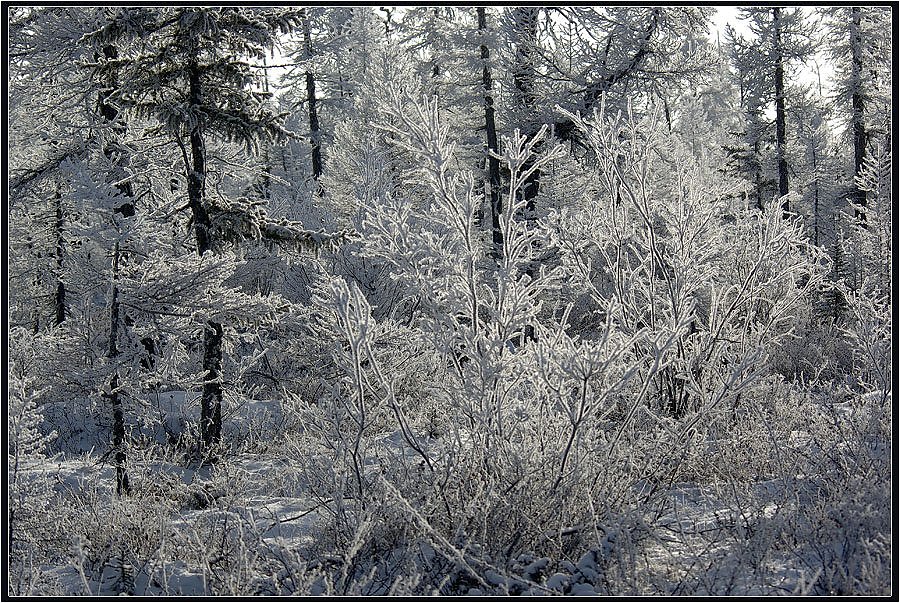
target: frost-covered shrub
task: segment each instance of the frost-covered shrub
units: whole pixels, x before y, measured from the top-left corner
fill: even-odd
[[[677,339],[670,366],[660,370],[651,396],[661,409],[679,418],[694,412],[705,413],[733,403],[738,390],[749,383],[768,352],[791,333],[804,299],[821,284],[828,264],[823,253],[808,243],[798,222],[784,218],[774,202],[766,211],[750,209],[740,202],[740,187],[716,172],[714,165],[689,155],[676,137],[665,137],[655,118],[598,112],[590,119],[571,116],[586,138],[595,164],[590,190],[597,191],[576,210],[563,209],[551,216],[555,244],[563,252],[563,267],[581,292],[592,298],[595,312],[613,298],[618,304],[617,322],[627,334],[646,328],[651,336],[669,334]]]
[[[389,317],[378,318],[356,283],[335,279],[323,282],[314,301],[320,321],[317,338],[328,344],[339,379],[304,409],[310,433],[319,433],[326,459],[317,470],[321,491],[335,492],[329,505],[346,527],[337,533],[354,534],[362,511],[388,498],[405,503],[422,520],[411,528],[396,527],[413,538],[467,552],[467,563],[485,566],[441,587],[448,594],[484,587],[484,567],[503,567],[525,550],[544,555],[582,555],[600,525],[660,495],[674,475],[673,469],[686,443],[684,432],[666,436],[648,402],[659,372],[667,366],[686,324],[664,332],[622,328],[623,309],[612,300],[599,307],[604,320],[587,333],[570,334],[570,308],[541,308],[560,285],[561,273],[554,266],[535,266],[536,240],[547,232],[521,217],[525,202],[518,193],[530,170],[539,169],[560,153],[557,147],[536,155],[537,139],[507,139],[503,159],[513,178],[503,202],[501,254],[493,260],[473,225],[477,202],[471,176],[454,167],[453,150],[436,106],[396,95],[383,110],[392,116],[392,142],[417,159],[405,178],[417,178],[431,192],[423,203],[409,203],[387,190],[376,190],[362,226],[362,252],[390,266],[389,278],[402,285],[416,305],[404,325]],[[441,409],[438,430],[423,406]]]
[[[29,374],[33,368],[27,353],[21,346],[27,346],[28,335],[16,329],[11,332],[9,354],[7,396],[7,533],[10,553],[8,583],[11,592],[17,595],[31,595],[42,588],[41,564],[52,558],[52,548],[47,546],[47,540],[52,539],[52,529],[47,523],[47,511],[53,492],[46,465],[49,461],[48,447],[56,434],[43,432],[42,390],[37,388],[34,378]]]

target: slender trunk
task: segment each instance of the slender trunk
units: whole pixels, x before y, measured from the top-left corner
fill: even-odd
[[[127,459],[125,445],[125,426],[124,415],[119,390],[119,377],[118,372],[114,367],[110,382],[110,391],[108,395],[113,413],[113,446],[115,453],[116,481],[116,493],[121,495],[130,493],[130,487],[126,464]],[[110,312],[110,323],[108,349],[107,356],[111,363],[115,363],[119,353],[117,347],[119,325],[118,276],[120,252],[118,240],[114,245],[112,267],[112,282]]]
[[[109,83],[109,88],[100,91],[98,101],[98,111],[102,118],[111,125],[112,132],[116,135],[104,146],[104,153],[106,157],[115,163],[116,168],[111,175],[119,191],[127,200],[113,210],[124,217],[133,217],[135,213],[133,187],[125,168],[128,163],[127,152],[121,141],[126,132],[125,124],[116,122],[120,111],[110,102],[110,96],[115,93],[118,85],[114,77]],[[104,57],[109,60],[118,59],[118,54],[116,47],[111,45],[106,45],[103,49]]]
[[[210,234],[211,224],[210,217],[204,205],[205,189],[205,147],[201,125],[197,123],[189,134],[191,154],[190,158],[191,164],[187,166],[187,179],[188,193],[198,251],[200,256],[212,249]],[[202,100],[200,76],[200,67],[193,61],[189,67],[190,102],[191,106],[200,106]]]
[[[786,155],[786,122],[785,99],[784,70],[784,62],[782,42],[781,8],[775,6],[773,10],[774,31],[775,71],[776,132],[776,147],[779,182],[779,195],[783,198],[788,194],[788,169]],[[789,200],[783,199],[782,205],[785,216],[790,213]]]
[[[515,23],[517,32],[516,59],[516,69],[513,75],[513,84],[520,94],[523,109],[528,123],[521,131],[530,137],[535,134],[535,126],[531,123],[533,110],[536,99],[534,91],[534,53],[533,48],[536,43],[537,36],[538,8],[534,7],[516,7],[515,12]],[[541,171],[536,169],[525,181],[520,192],[521,196],[526,202],[526,213],[531,217],[535,209],[535,199],[539,191]],[[523,167],[523,171],[530,168],[534,161],[528,161]]]
[[[203,368],[205,372],[203,389],[201,397],[201,440],[204,451],[208,450],[220,441],[221,431],[221,411],[222,391],[220,379],[222,355],[222,325],[210,319],[204,327],[204,343]],[[190,133],[191,163],[189,167],[188,181],[189,204],[192,211],[198,254],[202,257],[205,252],[213,250],[210,233],[211,221],[204,204],[205,192],[205,148],[201,126],[197,123]],[[196,62],[192,62],[189,67],[190,104],[198,107],[202,101],[202,91],[200,79],[200,69]]]
[[[55,211],[56,259],[57,277],[57,283],[55,295],[55,324],[59,325],[66,320],[66,290],[62,279],[64,244],[64,238],[63,233],[64,223],[62,203],[62,194],[58,184],[54,195]]]
[[[762,168],[760,158],[760,141],[757,136],[754,140],[754,169],[755,181],[756,203],[757,209],[762,210],[764,209],[764,202],[762,188]]]
[[[223,330],[221,324],[209,320],[204,329],[204,346],[203,367],[205,374],[201,402],[201,438],[206,450],[221,441],[221,406],[222,396],[221,375]]]
[[[432,79],[438,78],[440,74],[440,67],[436,51],[433,51],[432,58],[432,70],[431,75]],[[436,5],[433,9],[433,13],[436,24],[440,22],[440,9]],[[435,95],[439,93],[437,82],[434,86]]]
[[[98,100],[98,112],[111,126],[116,138],[104,147],[104,153],[107,158],[115,162],[117,168],[112,175],[116,187],[125,199],[120,205],[114,208],[114,212],[125,218],[133,217],[136,213],[133,185],[125,169],[129,162],[129,158],[127,150],[120,142],[127,132],[125,123],[116,123],[120,111],[110,101],[110,96],[116,91],[118,84],[114,77],[109,83],[109,88],[100,92]],[[140,362],[146,369],[151,369],[155,363],[154,357],[157,353],[155,341],[150,337],[145,337],[140,340],[149,356]],[[108,59],[117,59],[118,55],[116,46],[108,45],[103,48],[104,56]],[[126,327],[131,326],[133,322],[126,314],[124,321]],[[177,180],[173,179],[175,185],[177,185]]]
[[[133,187],[126,170],[128,159],[127,152],[121,141],[126,132],[125,125],[116,121],[119,115],[118,109],[110,102],[110,98],[117,88],[117,82],[114,77],[109,83],[109,88],[100,92],[98,100],[98,113],[110,125],[114,135],[104,148],[104,155],[114,163],[115,169],[111,175],[116,183],[116,187],[125,200],[113,210],[124,218],[134,217],[135,213]],[[131,493],[127,469],[127,460],[125,424],[123,407],[121,398],[118,370],[114,367],[110,378],[108,398],[112,407],[113,421],[112,431],[113,439],[114,460],[116,471],[116,493],[120,495]],[[119,266],[121,255],[119,243],[117,240],[113,248],[112,266],[112,283],[110,297],[110,319],[107,358],[114,365],[119,354],[117,344],[120,325],[120,306],[118,298],[118,288]],[[109,60],[119,58],[116,46],[106,45],[103,49],[104,57]]]
[[[866,132],[864,118],[864,100],[862,92],[862,44],[860,28],[861,18],[861,7],[851,7],[850,36],[851,61],[852,117],[852,129],[854,148],[854,174],[858,175],[863,167],[866,142]],[[856,185],[854,193],[855,215],[862,227],[866,228],[865,208],[867,203],[866,192]]]
[[[269,143],[267,141],[262,147],[263,173],[260,185],[262,197],[267,200],[271,198],[271,163]],[[267,95],[270,91],[269,86],[268,70],[266,67],[266,60],[264,55],[263,60],[264,69],[263,70],[263,90]]]
[[[532,122],[534,105],[536,100],[534,91],[535,71],[535,63],[534,48],[537,43],[537,29],[539,9],[535,7],[516,7],[514,11],[517,34],[516,55],[516,68],[513,75],[514,86],[519,91],[527,125],[523,130],[530,138],[536,133],[535,126]],[[536,207],[535,200],[539,192],[541,173],[541,169],[534,169],[525,180],[518,194],[525,203],[525,220],[533,219]],[[533,324],[524,326],[523,341],[532,341],[536,339]],[[536,268],[533,262],[529,262],[525,271],[533,280],[536,274]],[[530,157],[522,166],[522,171],[528,172],[534,164],[534,157]],[[535,151],[539,150],[541,145],[535,145]]]
[[[310,141],[312,148],[312,166],[313,178],[318,180],[322,173],[323,168],[320,145],[320,131],[317,113],[315,81],[314,75],[310,71],[306,71],[305,75],[306,79],[307,98],[309,110]],[[303,29],[305,53],[308,61],[312,56],[312,47],[310,26],[308,15],[304,15],[303,24]]]
[[[814,139],[812,142],[812,151],[811,155],[814,178],[813,183],[812,182],[814,195],[813,202],[813,215],[814,245],[819,246],[819,229],[820,231],[819,222],[820,218],[819,201],[819,187],[817,161],[817,154],[815,146],[816,142]]]
[[[389,7],[382,6],[378,9],[385,13],[384,23],[385,33],[385,39],[388,43],[390,41],[391,29],[391,24],[392,16],[394,11]]]
[[[495,257],[500,258],[503,252],[503,239],[500,218],[502,210],[500,160],[494,155],[500,152],[496,127],[494,103],[492,92],[492,77],[489,64],[490,54],[488,47],[483,42],[480,47],[480,51],[482,62],[482,80],[484,92],[485,120],[488,151],[488,185],[490,192],[492,238]],[[485,10],[484,6],[477,8],[478,26],[479,31],[483,32],[487,29]]]

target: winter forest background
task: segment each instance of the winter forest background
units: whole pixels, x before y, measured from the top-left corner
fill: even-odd
[[[10,594],[409,595],[891,594],[891,7],[741,8],[732,27],[711,31],[712,7],[377,7],[16,7],[8,8],[8,590]]]

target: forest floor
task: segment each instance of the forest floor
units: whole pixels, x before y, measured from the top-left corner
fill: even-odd
[[[25,467],[22,475],[48,478],[56,493],[67,502],[74,515],[88,513],[94,536],[72,542],[70,562],[42,569],[45,577],[57,583],[61,593],[119,594],[124,580],[129,591],[137,595],[208,594],[211,580],[240,592],[253,582],[259,556],[281,561],[282,568],[268,567],[285,584],[300,551],[312,551],[333,517],[333,500],[298,467],[299,447],[284,435],[297,428],[277,401],[250,401],[225,413],[224,437],[233,443],[230,452],[213,465],[188,461],[189,455],[168,453],[199,420],[199,394],[187,392],[165,392],[157,395],[159,420],[153,430],[134,428],[136,446],[128,458],[132,496],[120,498],[115,495],[115,470],[108,455],[98,455],[106,428],[86,420],[68,433],[75,434],[60,443],[70,451],[41,466]],[[670,485],[653,507],[640,510],[631,538],[640,544],[609,555],[629,555],[620,565],[632,575],[616,577],[636,594],[759,596],[808,593],[824,572],[835,572],[835,564],[859,548],[844,532],[821,533],[829,527],[810,525],[816,518],[808,509],[817,509],[824,518],[853,509],[840,507],[824,477],[787,472],[782,477],[747,481],[682,482]],[[561,561],[543,587],[570,595],[603,594],[601,563],[586,557],[575,563]],[[123,546],[111,525],[139,531],[156,550],[128,556],[155,560],[144,567],[123,567],[115,561]],[[846,403],[827,409],[829,420],[847,423],[840,429],[850,429],[860,410]],[[814,436],[803,430],[794,430],[787,445],[795,451],[814,448]],[[385,437],[402,449],[398,433]],[[229,559],[227,568],[219,563],[214,551]],[[890,451],[871,449],[873,458]],[[259,579],[258,594],[268,594]],[[875,559],[872,564],[883,566],[887,559]],[[325,590],[313,582],[310,592]],[[481,588],[472,588],[471,595],[484,594]],[[141,547],[141,537],[127,546]]]

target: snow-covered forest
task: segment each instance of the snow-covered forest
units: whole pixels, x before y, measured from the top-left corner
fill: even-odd
[[[889,595],[891,583],[892,16],[890,7],[742,7],[725,28],[712,6],[504,6],[126,7],[8,6],[7,553],[8,595],[787,595]]]

